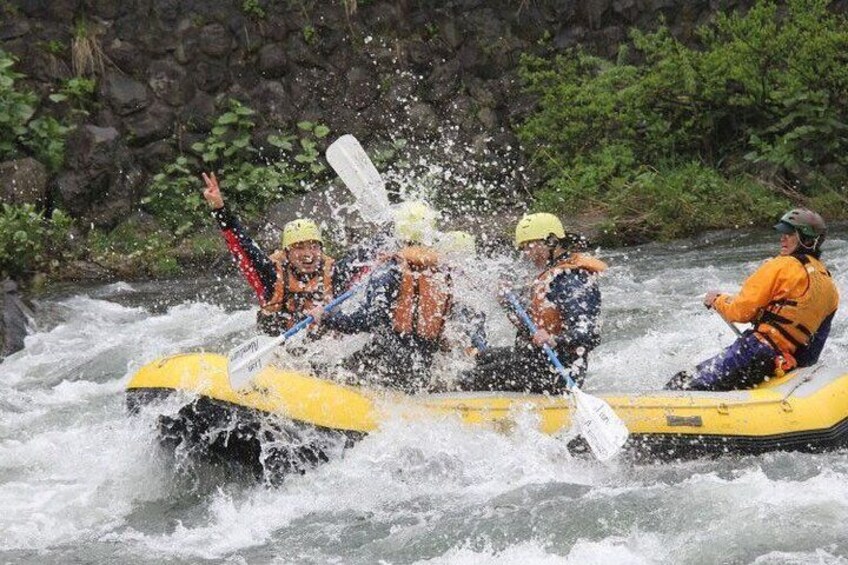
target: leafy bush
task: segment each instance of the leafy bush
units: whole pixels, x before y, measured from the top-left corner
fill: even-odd
[[[62,82],[59,91],[49,95],[49,99],[54,103],[65,102],[70,104],[73,112],[84,116],[88,115],[93,104],[93,100],[96,86],[96,80],[83,77],[73,77]]]
[[[747,213],[751,219],[767,220],[761,210],[779,210],[785,199],[756,185],[751,178],[800,187],[803,200],[845,182],[848,167],[848,68],[843,54],[848,50],[848,20],[829,12],[825,0],[789,0],[781,10],[775,1],[761,0],[743,16],[738,13],[719,15],[714,23],[700,29],[701,48],[684,47],[664,27],[653,33],[631,32],[635,57],[624,47],[615,63],[574,49],[551,60],[525,56],[520,70],[528,90],[539,98],[535,112],[518,128],[518,134],[547,180],[539,199],[555,209],[579,209],[590,205],[614,211],[623,232],[637,237],[657,231],[652,219],[663,215],[673,222],[673,209],[700,214],[693,222],[685,214],[676,221],[682,225],[658,233],[665,238],[725,224],[722,218],[738,215],[736,198],[728,199],[724,191],[751,191]],[[639,205],[639,197],[656,205],[648,210]],[[687,184],[683,170],[694,175]],[[667,195],[669,202],[652,198]]]
[[[65,141],[66,135],[72,128],[62,124],[53,117],[43,116],[34,119],[40,100],[33,92],[18,90],[14,83],[25,76],[12,70],[17,59],[0,49],[0,160],[14,158],[27,151],[53,171],[58,170],[64,161]]]
[[[18,91],[15,87],[16,80],[25,76],[12,70],[16,61],[14,57],[0,50],[0,159],[14,157],[17,153],[17,144],[19,139],[27,134],[27,125],[35,113],[38,98],[34,93],[26,91]]]
[[[272,202],[279,199],[285,194],[304,190],[305,183],[311,179],[320,179],[326,172],[316,143],[330,132],[324,125],[302,122],[297,125],[301,135],[270,135],[267,139],[270,149],[264,152],[252,145],[251,138],[255,125],[252,119],[255,111],[234,100],[230,100],[228,111],[219,116],[206,139],[193,144],[191,148],[200,160],[184,155],[167,165],[155,176],[146,196],[142,201],[146,208],[176,235],[182,236],[209,221],[207,208],[202,196],[201,170],[216,171],[226,200],[248,218],[258,216]]]
[[[72,222],[69,216],[59,210],[55,210],[49,219],[44,218],[33,206],[27,204],[14,206],[9,204],[3,204],[0,213],[0,275],[18,278],[46,268],[54,267],[65,251]]]
[[[125,278],[136,278],[140,276],[165,277],[172,277],[180,274],[182,269],[177,256],[178,241],[175,236],[157,229],[155,225],[145,224],[134,216],[108,232],[96,229],[92,230],[87,234],[85,249],[89,259]],[[201,246],[194,245],[192,249],[194,258],[208,257],[210,253]],[[207,234],[199,234],[198,238],[218,242]]]

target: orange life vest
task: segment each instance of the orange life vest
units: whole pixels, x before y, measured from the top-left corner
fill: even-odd
[[[573,253],[566,258],[537,276],[531,289],[531,297],[529,315],[538,329],[543,329],[553,336],[557,336],[562,333],[564,324],[561,314],[555,304],[549,301],[547,297],[552,282],[562,273],[570,270],[581,269],[594,275],[606,270],[607,266],[604,262],[588,255],[577,253]]]
[[[333,259],[327,255],[323,256],[321,269],[305,279],[297,275],[285,258],[285,253],[278,251],[271,255],[271,259],[274,263],[277,275],[273,294],[269,301],[260,309],[266,314],[279,314],[283,319],[283,325],[287,329],[294,325],[301,318],[301,314],[332,298],[333,291],[332,287]]]
[[[837,310],[839,297],[837,289],[830,274],[820,261],[810,256],[795,256],[801,263],[807,275],[807,285],[802,295],[791,299],[784,298],[770,302],[760,313],[756,321],[756,331],[776,350],[791,356],[796,350],[809,344],[812,337],[824,320]]]
[[[451,280],[449,274],[438,266],[438,253],[425,247],[412,246],[401,250],[394,257],[401,271],[401,280],[393,314],[393,328],[399,335],[412,335],[428,340],[436,341],[441,337],[443,326],[452,306]]]

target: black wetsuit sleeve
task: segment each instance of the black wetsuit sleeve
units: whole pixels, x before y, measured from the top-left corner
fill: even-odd
[[[583,347],[590,350],[597,346],[600,340],[599,325],[601,302],[600,292],[594,276],[581,268],[562,272],[552,283],[547,298],[558,308],[564,324],[563,335],[555,336],[557,348],[562,347],[568,348]]]
[[[225,206],[212,212],[230,251],[239,269],[257,295],[260,305],[264,305],[272,297],[277,276],[274,264],[271,260],[248,235],[236,216]]]
[[[336,261],[333,274],[333,286],[337,295],[358,284],[372,271],[376,269],[376,265],[380,256],[389,247],[389,237],[385,231],[380,231],[349,249]]]
[[[356,310],[348,314],[338,310],[325,317],[322,323],[328,328],[344,333],[355,333],[372,331],[380,327],[388,327],[391,321],[391,306],[397,297],[400,281],[400,272],[394,264],[389,264],[381,271],[374,274],[368,284],[364,301]]]

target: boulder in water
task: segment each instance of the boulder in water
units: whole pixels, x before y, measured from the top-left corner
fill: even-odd
[[[0,316],[0,359],[23,349],[24,345],[24,339],[27,334],[33,318],[31,310],[24,304],[18,293],[18,286],[14,281],[6,279],[0,286],[2,293],[2,316]]]

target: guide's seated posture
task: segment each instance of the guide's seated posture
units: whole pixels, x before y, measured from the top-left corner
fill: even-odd
[[[733,295],[712,291],[706,292],[704,305],[714,309],[729,322],[751,323],[752,327],[721,353],[697,365],[694,374],[679,372],[666,384],[667,389],[726,390],[750,388],[773,376],[797,367],[806,367],[816,363],[830,332],[831,323],[838,306],[839,298],[836,286],[829,272],[821,261],[821,247],[826,235],[826,224],[819,214],[807,209],[797,208],[786,213],[774,227],[780,235],[780,251],[778,256],[767,261],[744,282],[738,294]]]

